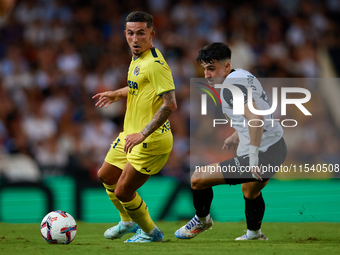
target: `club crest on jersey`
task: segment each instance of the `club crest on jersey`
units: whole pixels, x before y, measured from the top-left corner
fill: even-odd
[[[138,66],[136,66],[134,70],[134,75],[137,76],[140,72],[140,67]]]

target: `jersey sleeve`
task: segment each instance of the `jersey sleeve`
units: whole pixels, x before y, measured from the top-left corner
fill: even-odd
[[[148,78],[150,82],[154,87],[156,94],[159,96],[165,93],[166,92],[175,90],[175,87],[171,71],[169,67],[166,62],[163,61],[158,59],[155,59],[149,64],[148,69]]]
[[[233,95],[231,91],[229,89],[225,88],[223,90],[223,96],[225,101],[231,106],[233,106]],[[244,96],[244,103],[246,104],[248,102],[247,89],[244,85],[236,84],[232,84],[235,86],[239,88],[242,92]]]

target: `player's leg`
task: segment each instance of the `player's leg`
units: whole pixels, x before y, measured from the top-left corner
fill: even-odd
[[[102,166],[97,173],[98,177],[102,182],[110,199],[114,205],[118,210],[120,214],[121,218],[122,221],[127,222],[131,221],[131,219],[122,206],[120,202],[114,193],[119,177],[121,176],[122,170],[117,167],[110,164],[106,162],[104,162]]]
[[[213,163],[213,164],[203,167],[196,171],[194,173],[191,178],[191,184],[193,195],[193,202],[195,209],[196,215],[202,224],[209,225],[213,223],[210,217],[210,211],[211,205],[213,198],[213,191],[212,187],[217,185],[226,184],[222,171],[215,170],[220,168],[220,163]],[[212,170],[206,170],[210,168]],[[207,226],[204,227],[207,228]]]
[[[236,157],[222,162],[203,167],[195,171],[191,179],[191,183],[193,191],[193,198],[196,215],[188,224],[182,227],[175,232],[175,236],[182,239],[189,239],[212,227],[212,221],[210,217],[210,208],[213,197],[212,187],[221,184],[228,184],[232,185],[250,182],[254,180],[250,172],[241,171],[241,166],[249,166],[249,157]]]
[[[148,233],[156,226],[149,215],[147,207],[145,203],[141,198],[136,190],[144,184],[150,177],[150,175],[143,174],[135,170],[133,166],[128,162],[127,163],[123,172],[117,184],[117,189],[116,187],[115,193],[118,198],[131,218],[140,226],[142,230]]]
[[[256,181],[250,182],[242,184],[242,191],[244,196],[245,202],[245,210],[247,226],[247,233],[240,237],[236,238],[236,240],[269,240],[261,231],[261,227],[263,216],[264,216],[265,206],[261,191],[267,184],[269,180],[276,172],[267,172],[262,175],[264,182]],[[287,151],[285,143],[282,137],[280,140],[268,148],[266,152],[260,152],[259,157],[259,162],[261,166],[280,166],[284,161],[286,157]]]
[[[98,177],[102,182],[105,188],[109,198],[119,212],[121,220],[117,225],[110,228],[105,231],[104,237],[108,239],[115,239],[120,238],[124,235],[128,233],[135,233],[139,228],[137,224],[133,221],[115,194],[115,190],[117,185],[118,180],[120,177],[127,160],[126,155],[123,150],[124,142],[123,135],[122,132],[112,144],[110,149],[106,156],[105,160],[98,172]]]
[[[236,240],[269,240],[261,231],[261,227],[262,221],[264,214],[265,208],[265,204],[262,195],[261,190],[267,185],[269,180],[263,182],[257,181],[245,183],[242,184],[242,191],[244,196],[245,202],[245,209],[247,228],[247,233],[240,237],[236,238]]]
[[[193,203],[195,208],[196,214],[187,224],[183,226],[175,232],[175,237],[182,239],[189,239],[194,237],[198,235],[198,234],[211,228],[213,224],[213,220],[210,216],[210,209],[213,198],[213,191],[212,187],[217,185],[226,184],[224,177],[221,171],[216,171],[219,169],[220,163],[215,163],[196,170],[193,174],[191,178],[191,184],[193,196]]]
[[[116,188],[118,180],[122,173],[122,170],[117,167],[110,164],[105,161],[102,166],[98,172],[98,177],[102,182],[105,188],[109,198],[115,207],[118,211],[120,215],[121,220],[117,225],[106,230],[103,236],[108,239],[115,239],[120,238],[124,235],[128,233],[135,233],[139,227],[131,218],[119,200],[116,196],[114,192]]]
[[[136,234],[124,242],[136,242],[140,243],[151,242],[158,242],[163,241],[164,237],[162,232],[155,224],[151,218],[146,204],[136,191],[140,187],[149,179],[151,175],[158,173],[165,164],[169,156],[170,152],[162,155],[146,155],[134,153],[128,155],[128,161],[118,182],[115,192],[116,195],[120,200],[125,209],[134,222],[135,222],[142,228],[136,232]]]

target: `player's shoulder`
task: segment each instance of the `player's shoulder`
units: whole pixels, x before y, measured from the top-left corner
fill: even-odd
[[[165,61],[164,60],[164,58],[162,54],[157,48],[153,47],[154,48],[151,48],[146,56],[145,60],[146,60],[152,63],[153,62],[159,60]]]
[[[235,68],[237,69],[232,69],[232,70],[227,77],[228,78],[255,78],[255,76],[253,74],[246,70],[239,68]]]
[[[251,86],[255,84],[253,83],[257,83],[257,80],[255,76],[248,71],[245,70],[240,68],[236,68],[238,69],[233,69],[225,79],[223,83],[226,84],[231,84],[246,87],[246,88]]]
[[[239,68],[235,69],[232,69],[231,71],[224,81],[223,84],[230,85],[232,85],[236,87],[241,91],[244,96],[244,102],[247,102],[247,88],[249,87],[253,87],[254,82],[252,81],[256,78],[251,73],[243,69]],[[233,94],[230,89],[230,87],[226,87],[221,90],[221,95],[230,108],[231,107],[233,106]]]
[[[147,63],[149,70],[152,70],[156,72],[164,69],[168,69],[168,65],[163,56],[161,52],[156,48],[151,48],[147,58]]]

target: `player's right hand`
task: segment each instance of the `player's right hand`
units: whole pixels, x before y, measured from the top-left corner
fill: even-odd
[[[238,137],[236,138],[232,136],[229,137],[225,140],[223,145],[222,150],[228,149],[228,150],[232,149],[236,150],[239,143],[239,141]]]
[[[113,103],[121,99],[122,97],[120,92],[116,91],[109,91],[105,92],[99,93],[93,96],[92,99],[98,98],[98,102],[94,105],[97,106],[100,108],[101,108],[104,106],[105,106],[105,109]]]
[[[261,169],[259,167],[259,147],[251,145],[249,147],[249,164],[251,171],[253,179],[254,178],[257,180],[263,181],[262,177],[259,175],[262,175]]]

